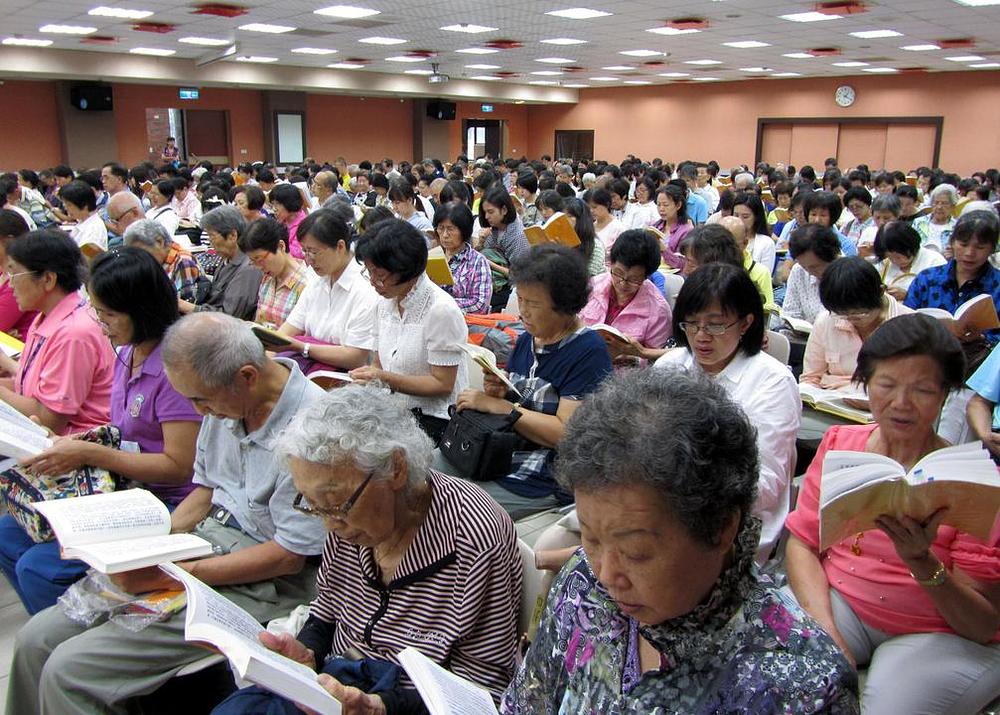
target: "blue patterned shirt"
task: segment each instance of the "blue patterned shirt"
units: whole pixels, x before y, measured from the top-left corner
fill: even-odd
[[[463,249],[449,259],[448,264],[454,278],[454,285],[441,287],[453,297],[463,313],[489,314],[493,285],[490,266],[485,256],[473,249],[467,242]]]
[[[1000,306],[1000,272],[988,262],[984,265],[979,275],[959,286],[956,275],[956,263],[954,259],[943,265],[926,269],[920,272],[910,285],[904,304],[915,310],[921,308],[941,308],[953,314],[963,303],[983,293],[991,295],[995,305]],[[987,342],[992,345],[1000,341],[1000,330],[991,330],[983,332]]]

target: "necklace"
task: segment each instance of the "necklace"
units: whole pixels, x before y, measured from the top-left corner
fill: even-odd
[[[862,554],[861,542],[864,536],[864,532],[860,532],[856,534],[854,542],[851,547],[851,552],[856,556],[861,556]]]

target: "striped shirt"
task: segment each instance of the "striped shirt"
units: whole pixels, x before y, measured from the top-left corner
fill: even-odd
[[[261,282],[258,293],[257,309],[254,322],[272,328],[280,327],[285,321],[299,299],[306,286],[309,275],[308,267],[302,262],[293,260],[293,269],[282,283],[278,286],[278,279],[274,276],[265,274]]]
[[[165,271],[175,286],[179,298],[191,302],[196,302],[198,280],[201,274],[197,261],[187,252],[179,248],[177,243],[173,242],[162,265]]]
[[[310,606],[310,622],[320,619],[333,630],[332,643],[318,643],[304,636],[308,626],[298,636],[322,661],[329,652],[339,656],[354,647],[366,657],[398,663],[397,654],[406,646],[415,647],[432,660],[459,675],[490,690],[496,700],[511,680],[515,667],[518,613],[521,589],[521,564],[514,527],[508,515],[479,487],[469,482],[432,471],[427,476],[433,493],[427,515],[387,586],[382,582],[372,549],[345,542],[331,533],[327,540],[317,581],[317,597]],[[403,687],[412,687],[406,678]]]
[[[452,296],[464,313],[475,313],[482,314],[489,313],[492,293],[492,278],[489,264],[485,256],[474,250],[470,244],[465,243],[464,248],[448,260],[454,280],[454,285],[441,287]]]

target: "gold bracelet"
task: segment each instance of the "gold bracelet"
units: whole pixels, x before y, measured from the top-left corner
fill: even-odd
[[[944,584],[947,579],[948,573],[943,563],[939,562],[938,566],[932,575],[927,579],[920,579],[911,570],[910,575],[919,585],[927,587],[938,587]]]

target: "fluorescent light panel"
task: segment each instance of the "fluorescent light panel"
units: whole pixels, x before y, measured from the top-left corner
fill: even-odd
[[[585,44],[589,41],[571,38],[553,38],[551,39],[546,39],[540,40],[541,43],[554,45],[565,46]]]
[[[812,59],[816,56],[806,52],[794,52],[792,53],[786,53],[782,55],[783,57],[797,59]]]
[[[949,61],[958,62],[980,62],[985,60],[985,58],[981,56],[975,55],[965,55],[963,56],[959,56],[945,57],[944,59]]]
[[[347,19],[356,19],[370,16],[380,14],[381,11],[368,8],[346,5],[335,5],[315,10],[314,13],[332,17]]]
[[[447,31],[474,34],[497,31],[499,28],[472,24],[455,24],[447,26],[441,27],[440,30]]]
[[[723,63],[717,60],[711,59],[701,59],[699,60],[694,60],[684,61],[685,64],[706,66],[713,65],[718,65]]]
[[[402,44],[408,41],[404,39],[387,37],[373,36],[374,37],[363,38],[358,41],[361,43],[388,46]]]
[[[156,48],[137,47],[129,50],[129,53],[133,54],[164,57],[176,54],[175,50]]]
[[[619,81],[619,77],[609,76],[597,76],[595,77],[589,78],[593,81],[609,82],[612,81]]]
[[[1000,68],[1000,63],[996,62],[988,62],[986,63],[972,64],[968,66],[973,68],[984,69],[993,69]]]
[[[623,84],[634,85],[649,85],[653,83],[648,80],[626,80]]]
[[[558,82],[550,80],[536,80],[528,82],[532,85],[545,86],[558,86]]]
[[[239,30],[273,34],[281,34],[293,31],[296,29],[295,27],[262,23],[250,23],[238,27]]]
[[[297,54],[316,55],[320,56],[333,54],[337,53],[337,50],[324,48],[302,47],[292,49],[291,52]]]
[[[347,62],[339,62],[326,65],[328,68],[339,69],[360,69],[366,66],[364,64]]]
[[[89,10],[87,15],[95,16],[119,18],[125,19],[140,20],[149,17],[154,14],[152,11],[138,10],[134,10],[123,8],[115,8],[100,6]]]
[[[475,75],[470,77],[470,79],[484,81],[496,81],[502,79],[498,76],[494,75]]]
[[[633,69],[633,67],[629,65],[612,65],[600,68],[607,71],[628,71]]]
[[[747,40],[745,41],[740,41],[721,43],[725,46],[740,49],[744,49],[761,48],[771,46],[771,44],[769,43],[753,40]]]
[[[645,30],[648,32],[667,36],[671,36],[696,33],[700,32],[700,30],[692,28],[688,29],[681,29],[669,26],[663,26],[661,27],[652,28]]]
[[[662,73],[659,73],[659,76],[671,78],[676,78],[689,77],[691,73],[677,72],[666,72]]]
[[[191,37],[184,37],[177,40],[181,43],[202,46],[222,46],[230,44],[229,40],[193,36]]]
[[[861,39],[876,39],[896,37],[902,36],[902,33],[892,30],[873,30],[869,31],[860,31],[848,33],[852,36]]]
[[[402,55],[404,56],[399,56],[387,57],[386,61],[394,62],[407,63],[416,63],[423,62],[427,60],[427,58],[414,56]]]
[[[98,30],[94,27],[56,24],[46,24],[39,28],[39,32],[61,34],[81,35],[92,34]]]
[[[499,52],[499,50],[491,48],[482,48],[474,47],[472,48],[468,48],[456,50],[457,53],[470,54],[478,54],[482,55],[489,54],[493,54]]]
[[[860,61],[842,61],[832,63],[833,66],[849,68],[863,67],[868,66],[869,63]]]
[[[53,45],[53,40],[36,39],[13,37],[7,37],[0,44],[11,46],[45,47]]]
[[[564,74],[563,72],[554,70],[544,70],[542,71],[535,71],[531,72],[532,75],[537,76],[560,76]]]
[[[485,70],[500,69],[501,66],[492,64],[478,64],[471,64],[465,65],[465,69]]]
[[[775,73],[770,76],[774,77],[798,77],[802,76],[801,73],[793,72],[782,72],[778,73]]]
[[[578,7],[561,10],[551,11],[546,12],[548,15],[570,19],[574,19],[581,20],[609,16],[613,13],[585,8]]]
[[[959,4],[971,7],[980,7],[1000,5],[1000,0],[953,0]]]
[[[582,83],[568,83],[563,85],[563,87],[570,88],[589,88],[590,85]]]
[[[841,19],[840,15],[826,14],[814,11],[789,14],[778,16],[782,19],[790,21],[804,23],[825,21],[828,20]]]
[[[424,75],[424,76],[433,74],[433,70],[421,69],[412,69],[410,70],[405,70],[403,74],[418,75]]]
[[[553,57],[548,57],[544,58],[538,58],[534,61],[549,64],[571,64],[575,61],[567,58]]]
[[[236,61],[247,63],[272,63],[278,61],[278,58],[266,56],[241,56],[236,58]]]
[[[636,57],[647,57],[660,56],[664,54],[662,52],[645,49],[636,49],[632,50],[620,51],[619,54]]]
[[[903,46],[899,48],[907,51],[928,51],[937,50],[941,49],[939,45],[927,43],[929,44],[918,44]]]
[[[885,67],[871,67],[869,68],[864,68],[862,71],[870,73],[883,74],[895,73],[899,71],[895,68]]]

